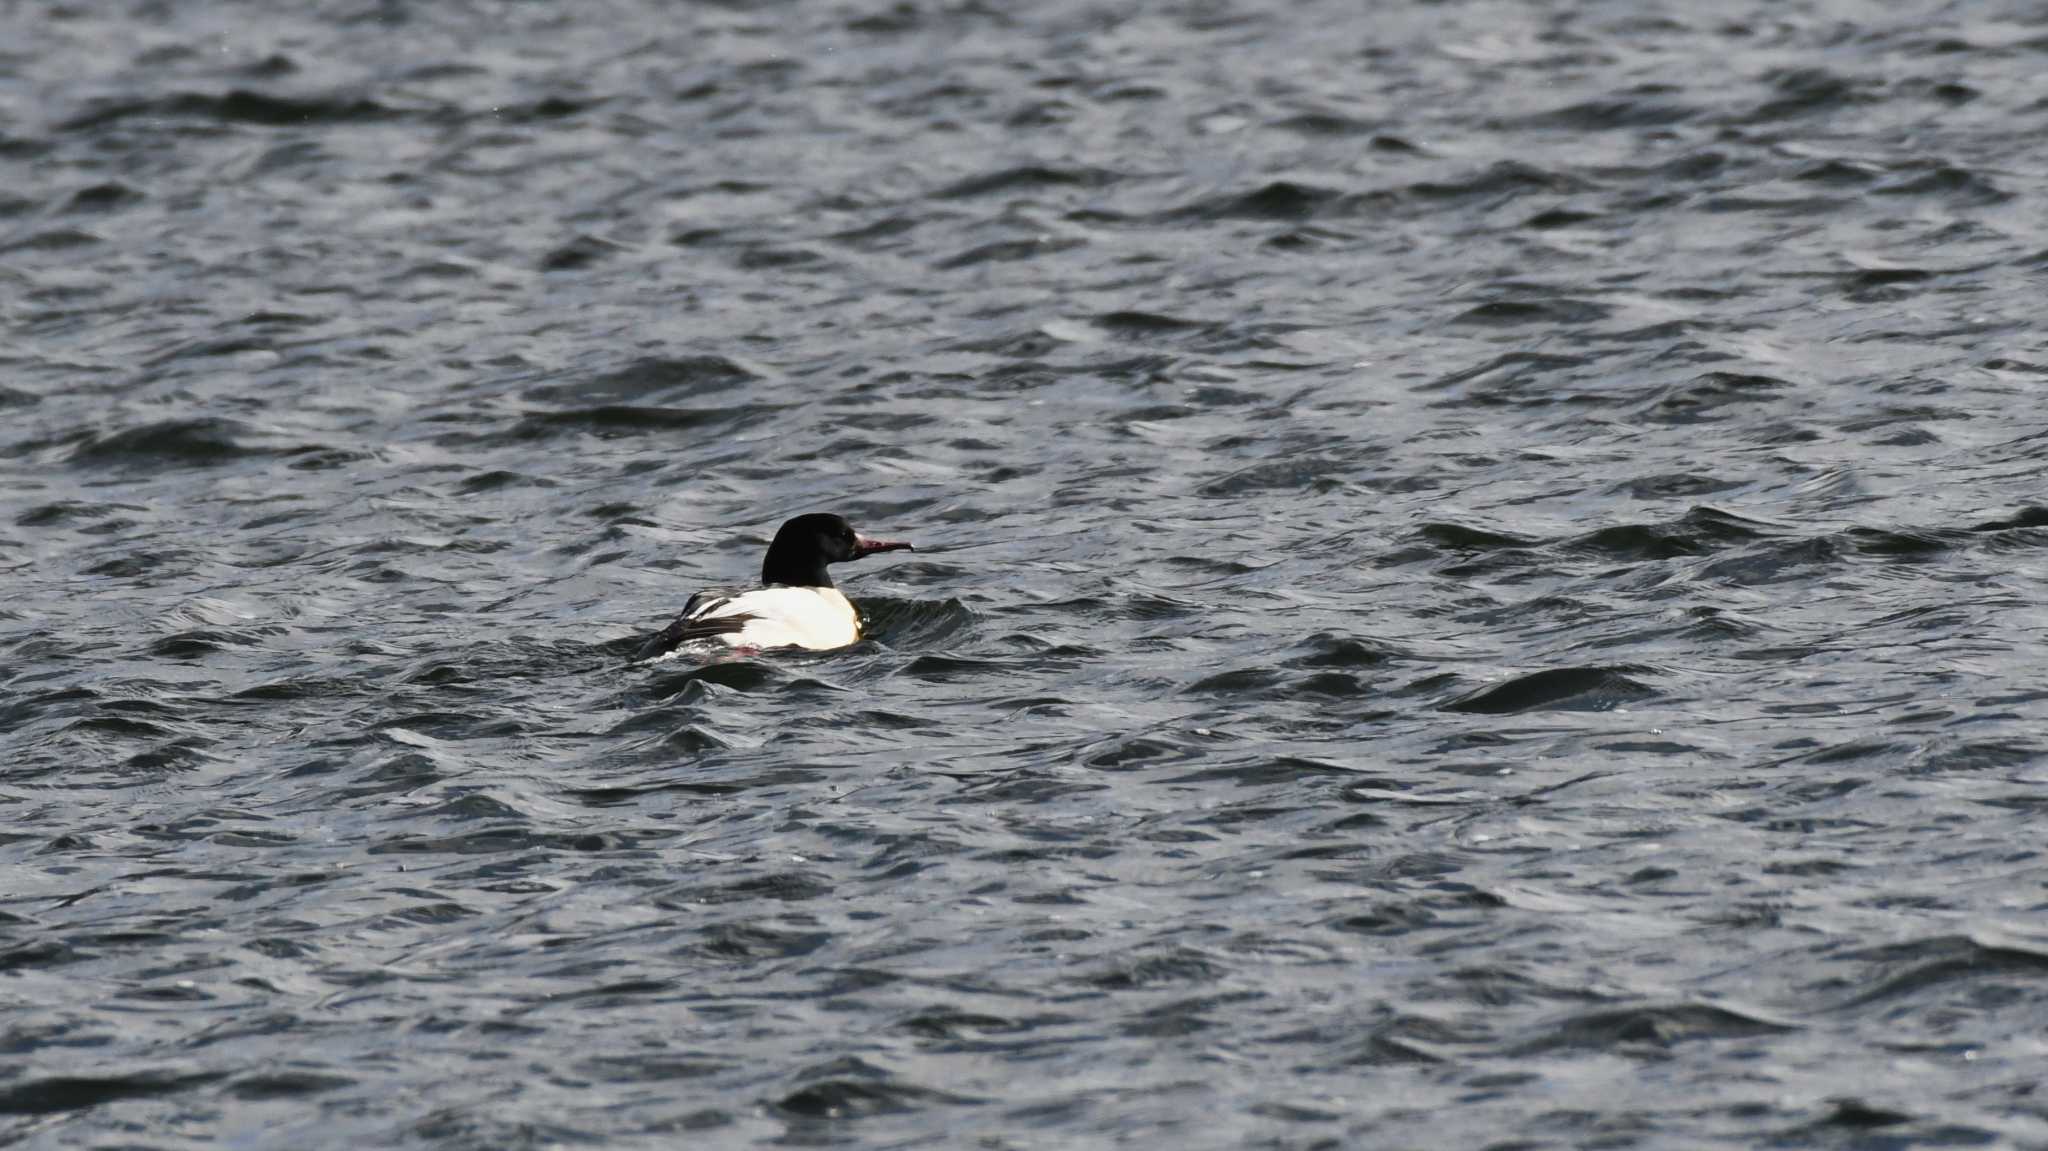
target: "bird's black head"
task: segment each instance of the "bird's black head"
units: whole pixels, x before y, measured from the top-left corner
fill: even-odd
[[[871,539],[858,534],[845,519],[834,514],[812,513],[795,517],[782,524],[768,550],[762,569],[762,584],[832,588],[833,583],[826,569],[826,564],[850,561],[878,552],[896,550],[915,550],[909,542]]]

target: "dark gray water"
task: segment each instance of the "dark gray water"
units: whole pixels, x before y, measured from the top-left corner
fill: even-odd
[[[2048,1145],[2048,871],[2036,842],[2048,789],[2048,415],[2044,417],[2048,16],[2019,3],[1680,3],[559,5],[324,3],[0,5],[0,1143],[30,1147],[1874,1147]],[[746,582],[783,516],[817,508],[923,548],[844,569],[873,638],[841,652],[637,668],[623,656],[699,587]]]

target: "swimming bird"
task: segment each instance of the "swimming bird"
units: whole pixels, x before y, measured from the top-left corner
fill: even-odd
[[[834,585],[826,566],[893,550],[915,550],[910,542],[873,539],[860,534],[840,515],[812,512],[785,521],[778,530],[762,562],[761,587],[737,593],[700,592],[693,595],[678,618],[641,646],[634,659],[644,660],[666,655],[687,644],[709,642],[737,649],[792,647],[821,651],[853,644],[860,638],[860,617],[854,606]]]

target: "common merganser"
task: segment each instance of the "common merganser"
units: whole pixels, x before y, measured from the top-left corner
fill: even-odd
[[[811,513],[786,520],[775,535],[763,562],[760,588],[736,593],[695,593],[676,620],[641,646],[634,659],[644,660],[667,655],[686,644],[709,642],[732,648],[758,649],[784,647],[825,650],[853,644],[860,638],[860,616],[852,604],[834,585],[826,566],[892,550],[915,550],[910,542],[872,539],[858,534],[845,519],[835,514]]]

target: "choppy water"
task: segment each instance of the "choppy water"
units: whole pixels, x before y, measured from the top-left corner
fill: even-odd
[[[9,5],[0,27],[0,1141],[28,1147],[1276,1146],[1590,1147],[2047,1145],[2048,931],[2038,812],[2048,803],[2043,166],[2048,20],[2031,4],[1791,3],[520,5],[349,3]],[[699,587],[747,581],[780,518],[816,508],[922,546],[850,570],[874,637],[849,651],[649,669],[622,657]]]

